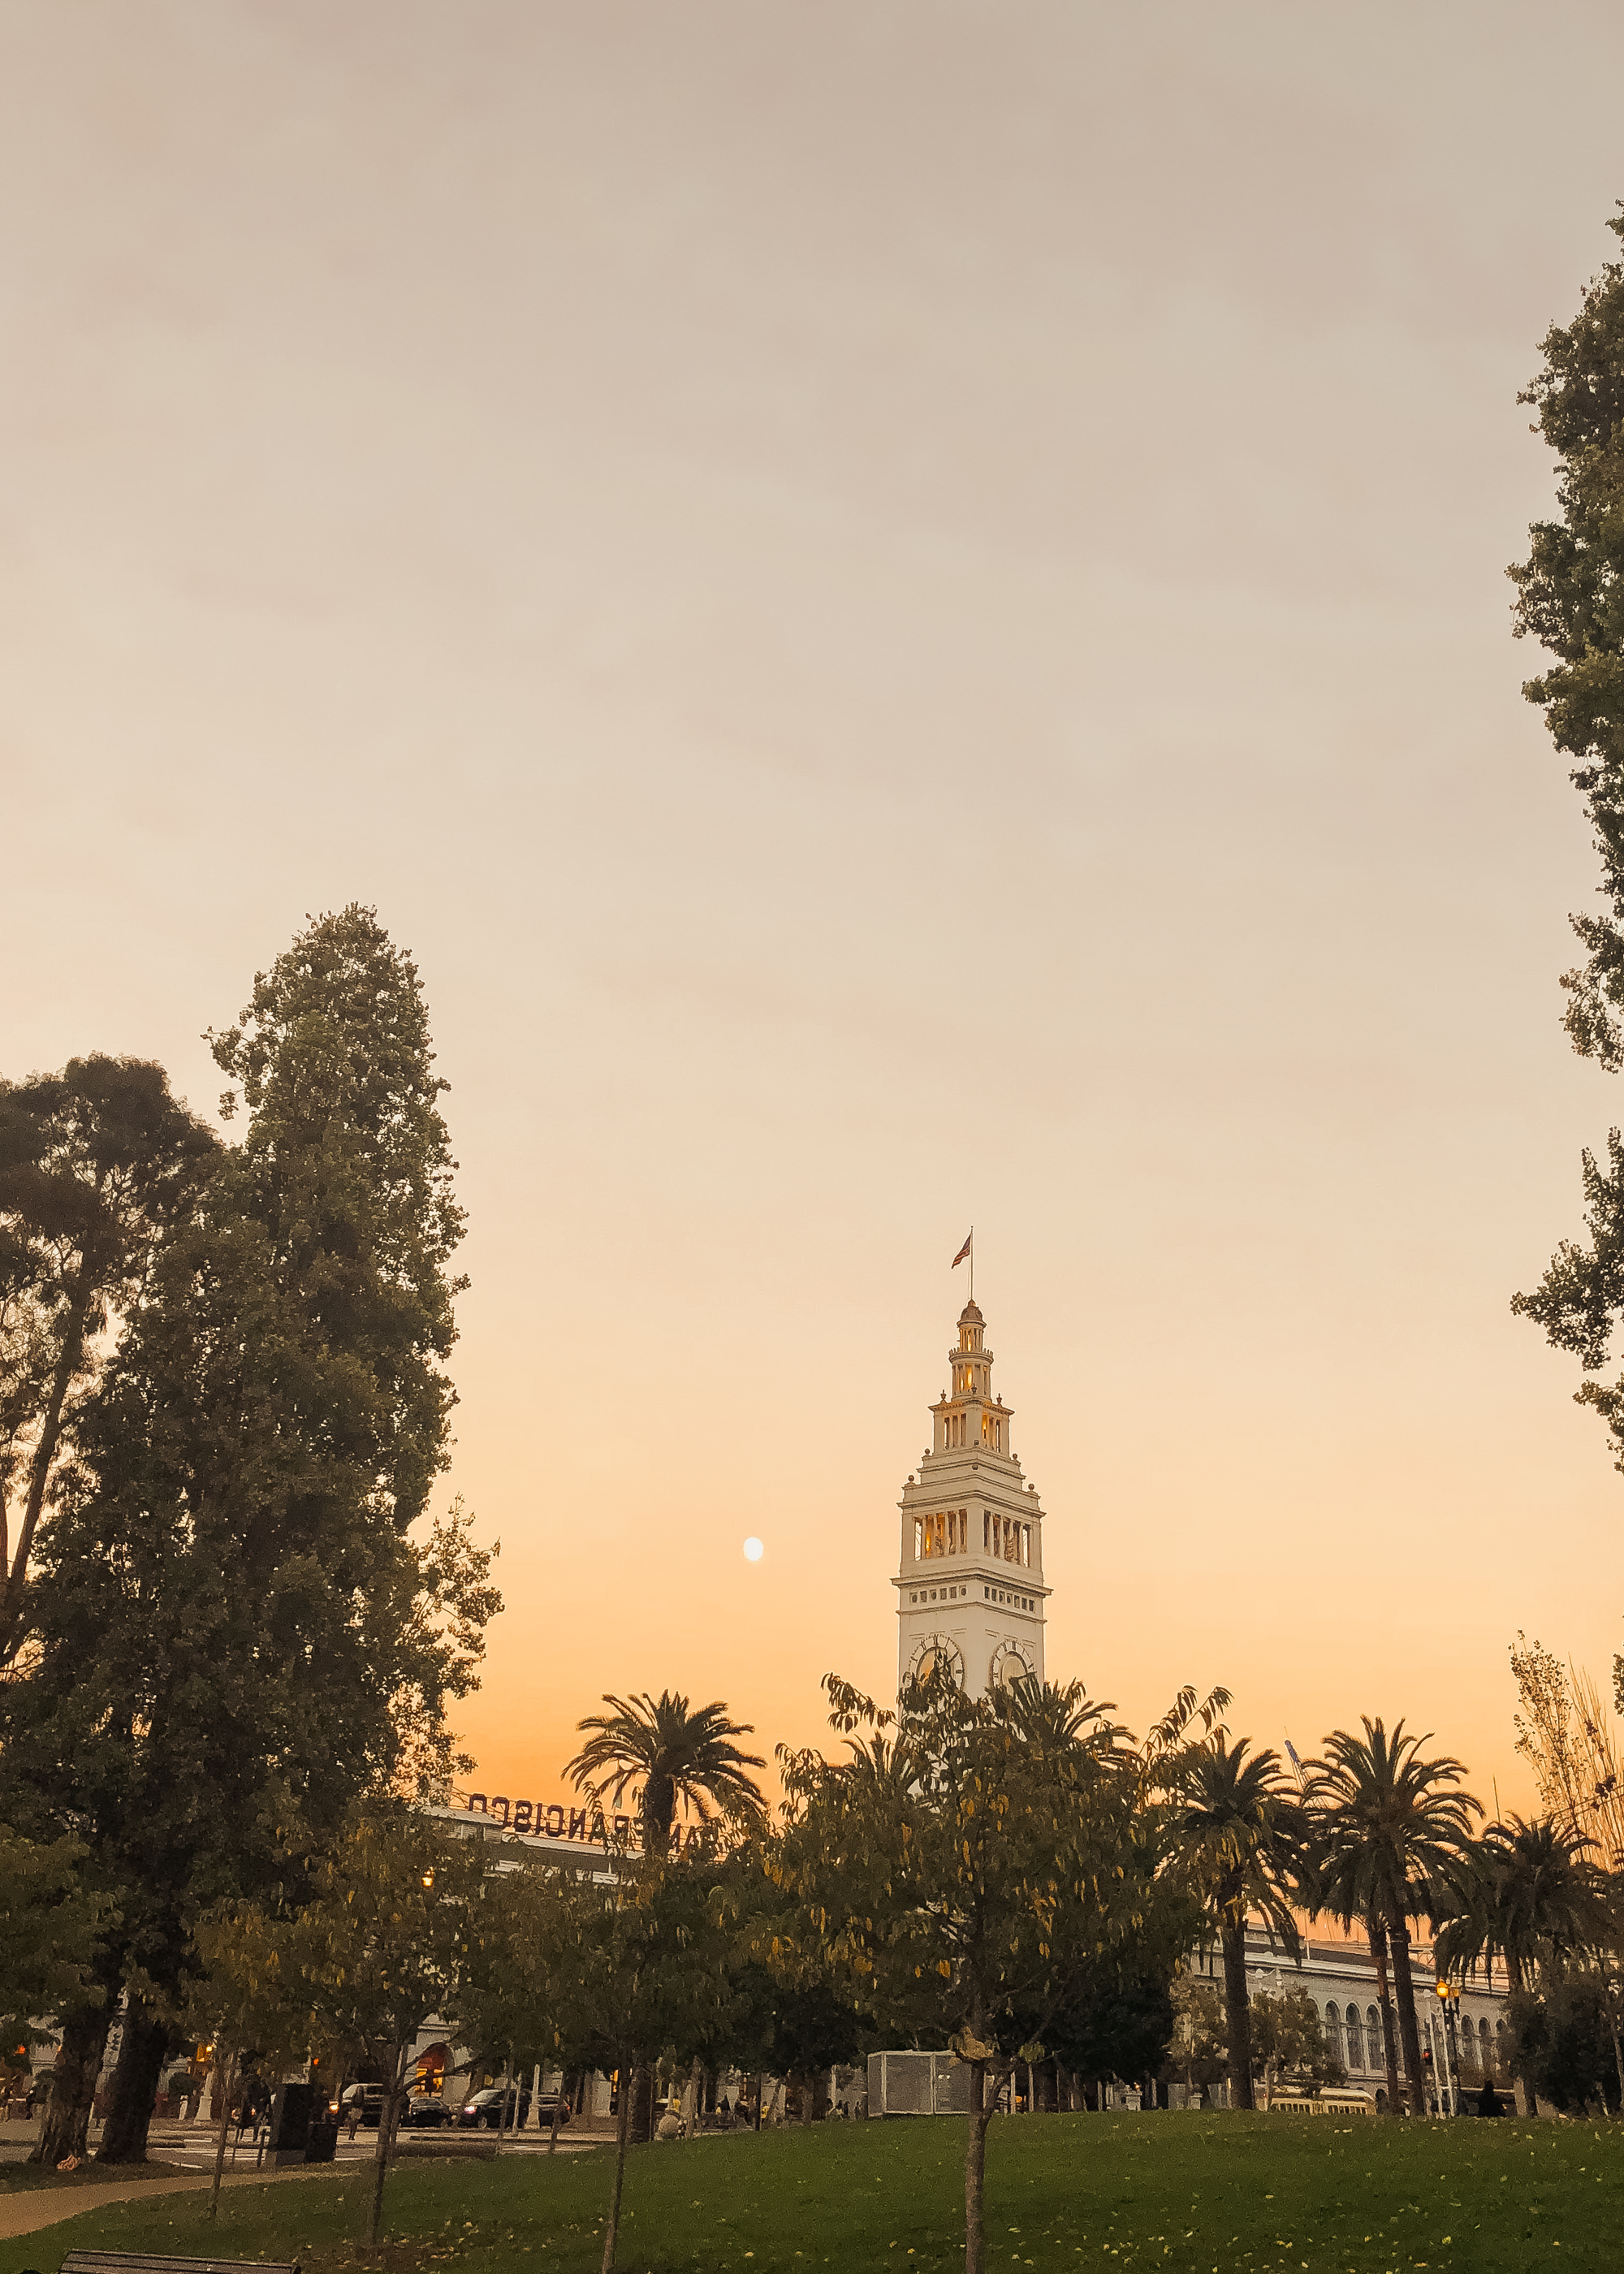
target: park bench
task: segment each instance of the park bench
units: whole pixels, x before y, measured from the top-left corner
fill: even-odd
[[[301,2274],[297,2263],[248,2262],[225,2258],[74,2249],[61,2263],[60,2274]]]

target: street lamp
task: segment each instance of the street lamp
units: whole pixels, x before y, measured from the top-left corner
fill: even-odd
[[[1447,2057],[1454,2078],[1451,2094],[1450,2113],[1458,2115],[1460,2112],[1459,2058],[1456,2031],[1456,2011],[1461,1995],[1459,1985],[1440,1979],[1436,1985],[1436,1994],[1442,2003]]]

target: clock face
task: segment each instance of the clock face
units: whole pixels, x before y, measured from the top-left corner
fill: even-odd
[[[963,1667],[961,1654],[950,1640],[937,1634],[926,1638],[916,1649],[909,1667],[909,1681],[921,1684],[929,1683],[943,1671],[959,1687],[963,1687]]]
[[[1011,1684],[1031,1676],[1033,1670],[1020,1649],[1014,1644],[1001,1645],[994,1654],[990,1668],[990,1680],[993,1686]]]

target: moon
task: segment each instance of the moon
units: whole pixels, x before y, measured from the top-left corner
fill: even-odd
[[[746,1559],[752,1562],[760,1562],[764,1553],[763,1542],[758,1538],[752,1536],[743,1541],[743,1554]]]

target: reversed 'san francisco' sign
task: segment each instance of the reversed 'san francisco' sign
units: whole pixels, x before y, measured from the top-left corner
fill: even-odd
[[[589,1803],[577,1807],[523,1800],[510,1801],[508,1796],[470,1792],[463,1802],[467,1812],[489,1816],[497,1824],[520,1836],[542,1836],[608,1847],[612,1836],[616,1842],[642,1845],[638,1821],[621,1813],[606,1819],[603,1811]],[[683,1826],[673,1825],[669,1843],[673,1853],[698,1843],[701,1834],[698,1826]]]

